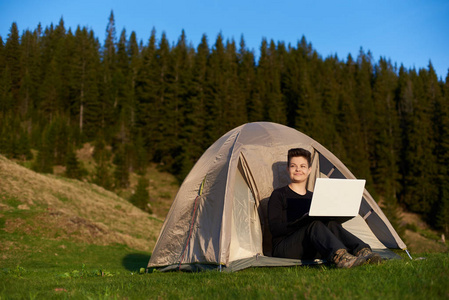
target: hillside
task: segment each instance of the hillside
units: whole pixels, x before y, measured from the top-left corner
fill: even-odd
[[[28,235],[53,240],[58,240],[100,245],[122,244],[134,249],[150,253],[154,246],[163,222],[177,189],[174,179],[170,174],[158,172],[155,166],[149,166],[149,172],[151,205],[154,213],[151,215],[131,205],[126,199],[131,194],[136,181],[136,175],[131,175],[131,188],[120,192],[121,197],[96,185],[55,175],[47,175],[36,173],[0,155],[0,230],[21,235]],[[427,252],[447,252],[448,248],[441,240],[441,234],[434,231],[417,215],[401,211],[402,225],[405,229],[403,238],[412,254]],[[10,242],[0,243],[0,251],[4,253],[13,246]],[[82,151],[78,153],[84,165],[90,164],[86,154]]]
[[[0,229],[10,233],[14,232],[27,234],[49,239],[66,240],[100,245],[123,244],[135,249],[145,251],[151,251],[157,239],[164,218],[151,215],[133,206],[126,200],[109,191],[95,185],[52,175],[45,175],[36,173],[11,161],[0,155]],[[0,252],[4,253],[3,248],[7,245],[0,245]]]

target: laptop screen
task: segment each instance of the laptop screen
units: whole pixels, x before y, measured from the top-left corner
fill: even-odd
[[[317,178],[315,184],[309,216],[326,217],[355,217],[359,212],[365,184],[366,180],[362,179],[346,179],[324,178]]]

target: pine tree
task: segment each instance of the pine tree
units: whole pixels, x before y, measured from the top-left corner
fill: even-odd
[[[6,66],[9,70],[10,77],[11,83],[11,92],[15,103],[19,103],[19,95],[21,83],[21,67],[20,60],[21,56],[20,47],[20,40],[18,28],[16,23],[14,22],[11,27],[10,32],[6,41],[4,52]]]
[[[3,39],[0,35],[0,69],[4,69],[5,67],[5,59],[6,61],[5,54],[5,49],[4,51],[5,46],[3,40]]]
[[[110,128],[115,125],[114,122],[114,111],[116,108],[118,99],[117,96],[117,88],[114,84],[114,77],[116,70],[116,36],[115,21],[113,11],[111,12],[106,30],[106,37],[102,51],[102,79],[100,96],[101,102],[101,126],[108,141],[110,138]]]
[[[241,91],[243,100],[246,104],[246,109],[248,121],[253,122],[262,120],[262,106],[260,102],[260,98],[256,97],[256,69],[254,53],[246,48],[246,46],[243,35],[242,35],[240,43],[240,47],[238,53],[238,62],[239,68],[238,72],[239,80],[241,87]]]
[[[429,78],[427,70],[420,70],[419,75],[414,72],[411,73],[411,77],[413,89],[412,117],[408,132],[406,132],[408,142],[403,164],[406,168],[404,175],[404,189],[402,195],[402,200],[408,207],[411,210],[428,216],[431,211],[433,204],[438,197],[435,182],[437,170],[436,158],[433,154],[435,149],[433,126],[432,125],[434,100],[432,96],[432,92],[429,88]],[[425,164],[421,163],[425,160]]]
[[[114,156],[113,162],[115,166],[114,177],[115,181],[115,185],[114,185],[116,189],[125,188],[129,187],[129,165],[127,159],[126,151],[124,145],[117,150],[117,151]]]
[[[207,82],[205,86],[205,125],[206,129],[204,137],[210,145],[211,144],[224,133],[225,129],[222,127],[225,122],[224,118],[225,92],[224,84],[225,82],[224,72],[225,52],[225,48],[223,42],[223,38],[220,32],[217,38],[209,56],[206,76]]]
[[[197,48],[196,55],[192,58],[191,77],[191,84],[186,89],[187,94],[183,106],[183,122],[181,139],[183,140],[182,149],[176,163],[178,170],[177,178],[183,180],[195,163],[202,154],[204,150],[210,145],[206,139],[202,138],[207,130],[205,127],[205,109],[206,95],[205,86],[206,88],[207,65],[209,53],[209,48],[206,35],[203,35],[201,42]]]
[[[55,118],[58,113],[61,112],[60,101],[60,96],[58,93],[61,89],[61,83],[60,78],[57,73],[57,67],[56,60],[52,59],[48,67],[44,80],[40,89],[40,97],[41,99],[40,104],[40,108],[41,116],[50,122]]]
[[[293,52],[294,57],[297,65],[294,79],[292,79],[290,89],[295,91],[293,98],[296,101],[294,118],[295,128],[319,141],[321,141],[319,124],[321,124],[321,119],[322,115],[320,101],[318,94],[314,87],[313,82],[311,67],[310,63],[308,61],[308,50],[309,48],[303,39],[297,50]],[[296,88],[291,86],[296,85]]]
[[[346,156],[345,158],[339,158],[344,161],[345,165],[353,172],[356,177],[366,179],[368,187],[372,185],[372,181],[368,154],[364,148],[362,134],[361,123],[362,121],[359,116],[356,109],[356,64],[353,60],[351,55],[348,55],[347,61],[343,68],[340,85],[338,107],[338,115],[335,124],[341,138],[344,141]]]
[[[397,85],[397,79],[396,72],[390,62],[382,58],[376,68],[373,89],[373,98],[376,118],[374,120],[374,142],[372,170],[377,192],[383,197],[383,201],[384,211],[392,224],[398,230],[402,230],[400,226],[401,220],[400,216],[397,196],[399,192],[399,167],[398,157],[400,141],[399,132],[399,124],[396,106],[395,96]]]
[[[357,101],[355,102],[358,115],[360,115],[362,135],[362,139],[364,146],[364,151],[369,154],[369,161],[373,162],[372,150],[374,146],[373,141],[374,133],[373,135],[374,121],[374,106],[372,96],[372,88],[373,74],[372,57],[370,52],[366,53],[361,49],[357,58],[356,86],[356,97]]]
[[[127,30],[123,29],[118,42],[117,47],[117,54],[116,69],[114,73],[113,80],[113,84],[117,91],[116,97],[115,112],[115,119],[119,116],[123,116],[122,121],[124,122],[125,126],[129,127],[131,123],[132,109],[130,101],[131,87],[128,77],[129,73],[129,59],[126,47],[127,47],[126,31]]]
[[[399,150],[399,125],[396,107],[395,98],[397,83],[397,79],[395,71],[390,63],[381,58],[378,66],[376,66],[376,74],[374,79],[373,94],[374,106],[376,118],[374,120],[373,138],[374,142],[372,169],[374,179],[377,189],[382,196],[396,198],[398,191],[398,182],[399,178],[398,163],[397,159]]]
[[[257,95],[260,99],[264,110],[264,114],[263,116],[264,120],[282,124],[286,124],[286,107],[283,98],[281,88],[281,67],[278,60],[276,50],[276,46],[272,40],[269,47],[267,41],[264,39],[261,46],[261,53],[258,65],[257,74],[258,90]]]
[[[20,102],[19,107],[20,115],[24,117],[27,115],[29,116],[33,110],[35,105],[34,101],[38,98],[38,92],[40,80],[40,59],[39,55],[40,51],[39,44],[39,38],[38,31],[30,32],[28,29],[22,36],[21,50],[22,80],[20,94]]]
[[[22,161],[31,160],[33,157],[28,136],[28,132],[19,127],[18,130],[19,132],[17,133],[18,137],[17,138],[15,158],[22,160]]]
[[[37,172],[44,173],[53,173],[54,157],[54,153],[52,148],[53,136],[51,131],[47,127],[42,134],[42,140],[38,148],[38,153],[34,162],[33,161],[32,169]]]
[[[0,76],[0,113],[4,115],[6,114],[14,111],[14,98],[12,92],[12,83],[10,71],[8,67],[6,67],[1,71]]]
[[[437,164],[436,175],[436,179],[433,183],[438,190],[437,199],[435,198],[429,218],[430,222],[433,226],[442,230],[449,235],[449,171],[447,167],[449,160],[449,108],[447,104],[449,99],[449,76],[447,77],[445,85],[439,82],[435,71],[431,63],[429,63],[429,78],[427,87],[433,103],[433,109],[432,118],[435,135],[435,148],[433,152]]]
[[[319,135],[315,137],[320,141],[334,153],[338,157],[343,161],[348,161],[345,146],[346,141],[341,138],[341,134],[348,130],[345,124],[340,124],[338,119],[340,111],[341,99],[340,91],[345,89],[342,82],[342,66],[338,60],[337,56],[329,56],[322,64],[312,57],[309,63],[312,67],[311,70],[312,71],[311,78],[317,78],[320,83],[315,89],[321,92],[318,95],[321,113],[313,122],[320,125]]]
[[[238,56],[235,43],[233,40],[226,43],[225,54],[225,75],[226,79],[225,84],[225,100],[224,111],[225,129],[229,130],[245,123],[249,120],[247,119],[246,104],[244,96],[241,90],[238,71],[239,71]]]
[[[100,62],[98,50],[99,46],[93,35],[92,31],[89,33],[86,28],[82,28],[78,27],[75,33],[75,45],[73,63],[72,69],[73,69],[72,87],[73,95],[71,107],[71,113],[75,120],[80,132],[89,138],[94,138],[98,133],[101,126],[101,105],[99,101],[99,92],[98,88],[99,82],[99,66]]]
[[[158,124],[160,116],[160,109],[159,102],[157,98],[158,80],[159,75],[156,57],[156,31],[153,29],[147,45],[142,51],[142,61],[136,79],[136,97],[137,101],[136,108],[136,129],[145,132],[144,139],[144,146],[147,151],[149,160],[154,160],[156,153],[156,144],[159,139],[161,134],[158,128]]]
[[[94,151],[93,156],[96,163],[96,168],[94,177],[93,182],[102,187],[108,190],[112,190],[113,184],[112,176],[110,173],[110,160],[111,156],[110,152],[106,147],[104,140],[100,138],[101,139],[97,139],[94,145]]]
[[[141,209],[150,213],[151,215],[152,211],[151,209],[148,205],[150,198],[148,190],[149,186],[149,180],[143,175],[139,177],[139,178],[135,193],[130,197],[129,201],[135,206]]]
[[[141,55],[139,47],[137,43],[136,33],[133,31],[130,36],[127,47],[127,53],[130,61],[129,66],[128,82],[129,86],[129,92],[128,99],[130,114],[130,120],[131,126],[135,127],[136,119],[136,106],[137,104],[136,89],[138,72],[140,67],[141,61]]]
[[[73,148],[69,146],[68,149],[66,157],[65,165],[66,169],[65,174],[68,178],[79,179],[78,180],[82,178],[82,170],[80,164],[76,155],[76,153]]]
[[[176,174],[180,168],[175,159],[181,152],[181,143],[179,138],[181,134],[181,129],[183,122],[183,99],[186,94],[186,89],[189,84],[189,60],[185,34],[183,31],[176,47],[171,49],[165,34],[163,32],[159,47],[156,51],[157,61],[158,61],[157,68],[160,80],[159,81],[160,88],[157,92],[159,111],[161,117],[158,121],[158,127],[160,134],[155,142],[157,146],[156,160],[162,162],[164,169],[169,170]]]

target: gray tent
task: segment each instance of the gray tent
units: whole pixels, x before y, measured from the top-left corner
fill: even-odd
[[[192,169],[182,184],[167,216],[147,267],[165,270],[196,270],[217,268],[227,271],[233,271],[253,266],[283,266],[319,263],[323,261],[304,261],[271,257],[271,238],[266,218],[266,209],[268,199],[274,189],[288,184],[288,176],[286,170],[286,154],[289,148],[300,147],[311,150],[313,161],[308,188],[312,191],[316,177],[345,178],[355,178],[339,159],[321,145],[309,137],[296,130],[283,125],[266,122],[256,122],[242,125],[228,132],[215,142],[201,157]],[[387,248],[405,249],[406,246],[370,194],[365,189],[359,215],[343,224],[344,227],[367,243],[377,252],[387,259],[398,256]]]

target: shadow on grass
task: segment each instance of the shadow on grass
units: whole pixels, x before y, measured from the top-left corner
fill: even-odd
[[[122,260],[122,264],[127,270],[132,271],[139,271],[141,267],[142,268],[146,268],[148,264],[150,257],[150,255],[143,254],[139,253],[133,253],[126,255]]]

